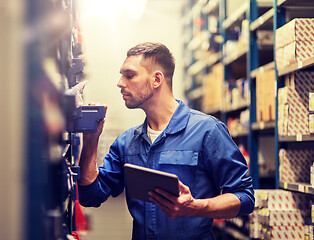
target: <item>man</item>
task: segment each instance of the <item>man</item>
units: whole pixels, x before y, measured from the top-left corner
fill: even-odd
[[[231,218],[253,212],[254,198],[251,178],[246,176],[248,169],[244,158],[238,148],[232,140],[225,125],[213,117],[188,108],[183,102],[175,100],[172,91],[172,79],[175,66],[173,57],[167,47],[158,43],[142,43],[130,49],[120,71],[121,77],[117,85],[120,89],[126,106],[130,108],[141,108],[146,114],[146,118],[143,124],[128,130],[118,137],[112,145],[109,152],[104,159],[104,165],[98,168],[96,163],[98,139],[102,131],[104,121],[100,121],[97,134],[83,134],[83,147],[80,161],[81,171],[81,178],[79,182],[79,197],[82,205],[97,207],[111,195],[115,197],[122,193],[125,187],[123,168],[124,163],[130,163],[176,174],[179,178],[180,197],[176,197],[159,188],[149,193],[152,203],[145,202],[130,198],[126,186],[126,197],[129,210],[133,218],[133,239],[215,239],[211,227],[214,218]]]

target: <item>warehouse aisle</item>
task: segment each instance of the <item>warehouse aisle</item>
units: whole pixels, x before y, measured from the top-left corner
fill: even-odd
[[[114,198],[109,198],[108,201],[98,208],[86,208],[85,211],[90,216],[90,220],[91,228],[87,235],[84,239],[89,240],[126,240],[131,239],[132,227],[132,219],[129,213],[126,205],[124,193],[119,196],[120,197]]]

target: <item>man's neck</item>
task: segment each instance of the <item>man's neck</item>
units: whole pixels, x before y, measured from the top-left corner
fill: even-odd
[[[149,109],[145,111],[147,117],[147,121],[151,129],[158,131],[164,130],[166,128],[178,106],[178,102],[173,98],[167,101],[163,101],[160,103],[156,103],[153,105],[154,107]]]

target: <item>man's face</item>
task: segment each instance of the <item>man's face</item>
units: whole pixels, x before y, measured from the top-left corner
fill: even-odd
[[[122,75],[117,85],[121,90],[125,104],[129,108],[142,108],[153,95],[153,88],[152,83],[153,77],[152,73],[149,73],[145,67],[141,63],[142,55],[137,55],[135,56],[131,56],[126,59],[121,67],[120,72]]]

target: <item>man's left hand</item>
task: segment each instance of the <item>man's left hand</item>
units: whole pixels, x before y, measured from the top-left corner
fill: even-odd
[[[177,197],[169,193],[168,192],[158,188],[153,191],[149,192],[150,198],[150,200],[158,206],[169,218],[174,219],[186,216],[193,216],[196,212],[198,209],[195,200],[191,194],[189,187],[185,185],[180,181],[179,182],[179,191],[180,189],[179,197]]]

